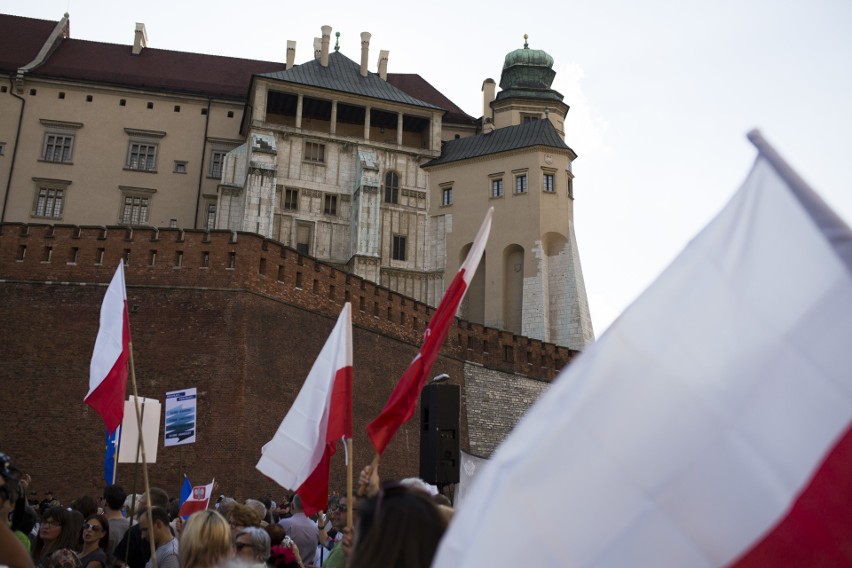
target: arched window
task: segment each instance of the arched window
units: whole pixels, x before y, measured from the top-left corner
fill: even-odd
[[[391,171],[386,174],[385,181],[385,193],[384,202],[396,204],[399,202],[399,176],[394,172]]]

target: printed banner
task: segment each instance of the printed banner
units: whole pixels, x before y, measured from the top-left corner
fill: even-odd
[[[165,402],[165,415],[164,446],[167,447],[194,443],[196,439],[196,407],[197,395],[196,388],[167,392]]]

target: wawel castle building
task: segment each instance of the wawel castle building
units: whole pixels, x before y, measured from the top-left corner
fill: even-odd
[[[489,205],[496,209],[487,249],[459,315],[466,320],[579,350],[594,339],[573,224],[573,151],[565,142],[564,120],[569,107],[552,87],[553,57],[526,44],[505,56],[499,86],[490,78],[482,83],[482,117],[472,118],[416,73],[388,73],[389,52],[378,50],[377,66],[370,70],[370,33],[360,33],[361,52],[347,55],[340,51],[338,35],[325,25],[311,47],[288,42],[285,61],[268,62],[149,48],[144,24],[135,26],[132,44],[116,45],[71,38],[68,15],[55,22],[0,14],[0,222],[92,226],[163,227],[257,233],[341,269],[433,306],[460,266]]]

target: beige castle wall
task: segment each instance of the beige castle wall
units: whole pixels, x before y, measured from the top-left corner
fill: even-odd
[[[229,149],[239,144],[239,125],[243,105],[227,102],[209,102],[203,98],[112,89],[99,86],[73,84],[30,79],[24,82],[25,110],[5,220],[23,222],[58,222],[74,224],[119,223],[122,200],[121,187],[152,189],[148,225],[168,226],[173,218],[181,228],[196,226],[197,194],[215,195],[218,180],[208,176],[212,148]],[[153,139],[157,144],[156,173],[126,170],[127,155],[131,137],[124,129],[132,129],[165,133],[162,137]],[[46,219],[33,216],[36,187],[33,177],[69,181],[61,219]],[[43,124],[42,119],[83,125],[75,129],[71,163],[54,163],[42,160],[45,133],[52,128]],[[3,120],[0,129],[0,141],[15,135],[9,133],[17,123],[13,98],[6,93],[2,95]],[[186,161],[186,173],[175,173],[175,161]],[[197,217],[203,223],[204,213],[202,209]],[[209,106],[209,116],[201,114]]]

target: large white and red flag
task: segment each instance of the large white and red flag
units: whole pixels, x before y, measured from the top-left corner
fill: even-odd
[[[99,328],[90,365],[89,390],[83,400],[102,416],[108,432],[114,432],[121,423],[124,415],[124,403],[128,373],[130,333],[124,273],[124,263],[122,259],[107,289],[100,311]]]
[[[490,231],[494,207],[490,207],[462,266],[445,292],[424,333],[423,343],[419,351],[401,377],[380,414],[368,424],[367,430],[377,454],[381,455],[400,426],[413,416],[418,398],[425,384],[431,369],[445,340],[460,304],[474,276],[485,249]]]
[[[215,478],[209,485],[193,486],[188,496],[180,506],[178,514],[182,517],[186,517],[191,515],[196,512],[205,510],[209,507],[209,503],[214,489]],[[185,482],[188,480],[185,477]]]
[[[442,541],[434,567],[503,565],[507,546],[522,552],[526,565],[584,567],[851,566],[852,558],[852,232],[755,132],[749,135],[761,151],[747,180],[721,212],[601,337],[567,367],[482,469]]]
[[[293,404],[272,439],[262,449],[262,456],[255,467],[283,487],[295,491],[300,495],[305,513],[309,515],[327,508],[330,459],[336,450],[338,441],[352,437],[352,353],[351,304],[346,302],[336,324],[317,358]]]

